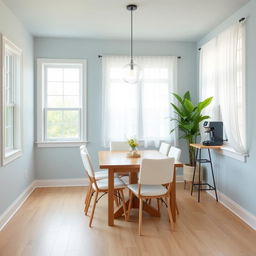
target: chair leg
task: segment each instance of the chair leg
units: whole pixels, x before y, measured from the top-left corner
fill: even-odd
[[[168,214],[171,227],[172,227],[172,216],[170,204],[170,198],[166,198],[167,203],[168,207],[167,206],[168,210]]]
[[[185,179],[184,181],[184,191],[186,188],[186,183],[187,183]]]
[[[120,190],[121,197],[122,201],[123,208],[125,219],[126,222],[127,220],[127,215],[126,208],[125,199],[124,195],[123,190]]]
[[[179,211],[178,206],[176,201],[175,206],[176,210],[178,215],[179,215]]]
[[[127,221],[129,221],[130,215],[131,206],[132,204],[133,194],[130,190],[129,192],[129,202],[127,216]]]
[[[118,200],[119,196],[118,192],[115,193],[118,193],[114,195],[114,200],[116,204],[116,206],[119,206],[119,204]]]
[[[91,200],[93,196],[93,194],[94,192],[92,187],[91,186],[90,192],[88,196],[88,199],[87,204],[85,208],[85,215],[89,214],[88,213],[89,208],[90,206]]]
[[[142,198],[140,198],[139,213],[139,235],[141,235],[142,220],[142,214],[143,202]]]
[[[160,216],[160,200],[161,199],[157,198],[157,202],[158,212]]]
[[[91,192],[92,187],[91,182],[90,184],[87,191],[85,199],[85,205],[84,212],[86,212],[87,207],[89,199]]]
[[[98,196],[98,191],[96,191],[96,193],[95,197],[92,211],[89,224],[89,227],[91,227],[94,215],[96,205]]]

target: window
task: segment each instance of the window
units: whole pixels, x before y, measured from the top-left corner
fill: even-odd
[[[40,59],[38,61],[38,92],[37,96],[38,102],[38,134],[37,134],[39,146],[44,143],[51,145],[61,144],[62,145],[77,145],[81,142],[85,141],[86,137],[86,121],[85,108],[86,90],[85,86],[86,76],[86,61],[82,60],[62,60]]]
[[[228,139],[227,146],[239,154],[246,155],[246,112],[245,83],[245,24],[241,23],[234,25],[218,35],[201,48],[200,57],[200,96],[202,99],[206,97],[213,96],[214,100],[210,108],[206,111],[210,112],[211,120],[223,120],[225,133]]]
[[[176,143],[178,138],[175,133],[169,134],[173,124],[169,119],[174,115],[170,105],[172,98],[171,92],[177,92],[176,83],[177,57],[159,56],[152,57],[148,56],[139,57],[135,57],[135,63],[139,65],[142,70],[143,77],[139,84],[128,84],[124,82],[122,74],[123,68],[130,61],[128,56],[105,56],[102,58],[103,66],[103,133],[103,143],[105,147],[109,146],[110,141],[124,141],[131,137],[135,137],[139,140],[144,142],[145,146],[152,145],[158,146],[160,140],[167,140]]]
[[[5,165],[12,161],[18,157],[22,155],[21,134],[21,71],[22,51],[5,37],[2,37],[2,64],[3,68],[2,81],[2,143],[2,165]]]

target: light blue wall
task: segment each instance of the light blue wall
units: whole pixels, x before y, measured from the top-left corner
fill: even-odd
[[[100,55],[129,55],[129,41],[97,40],[69,39],[35,38],[35,59],[40,58],[82,58],[87,59],[88,63],[88,139],[90,142],[88,148],[93,157],[94,165],[97,168],[97,151],[101,149],[101,60],[96,56]],[[196,88],[196,43],[170,42],[143,41],[135,41],[135,55],[171,55],[182,56],[182,59],[178,60],[179,64],[178,83],[179,93],[183,93],[187,90],[191,90],[193,98],[197,97]],[[84,173],[81,162],[78,148],[36,148],[36,178],[41,179],[77,178],[84,177]]]
[[[203,38],[198,43],[198,47],[202,46],[206,42],[229,26],[243,17],[247,17],[246,25],[247,29],[246,43],[247,57],[246,65],[247,65],[246,77],[247,97],[247,136],[249,157],[246,163],[244,163],[226,156],[222,156],[217,154],[214,155],[215,168],[217,179],[218,189],[230,198],[246,209],[250,212],[256,215],[256,131],[255,127],[256,123],[255,113],[256,105],[255,98],[256,92],[256,88],[255,84],[256,80],[256,1],[252,1],[242,8]]]
[[[34,89],[33,80],[33,39],[11,11],[0,1],[0,33],[1,33],[23,50],[23,93],[24,97],[23,112],[23,155],[18,159],[4,167],[0,167],[0,216],[4,211],[34,179],[34,152],[33,148],[34,138],[34,131],[33,122],[34,118],[33,93]]]

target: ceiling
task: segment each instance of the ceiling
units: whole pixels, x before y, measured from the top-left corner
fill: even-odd
[[[129,38],[130,14],[126,9],[126,4],[135,3],[138,5],[138,10],[134,14],[134,31],[135,39],[158,40],[195,41],[199,39],[209,31],[249,1],[250,0],[138,0],[134,1],[122,0],[2,0],[21,20],[26,25],[28,29],[34,36],[95,38],[118,39],[125,39]]]

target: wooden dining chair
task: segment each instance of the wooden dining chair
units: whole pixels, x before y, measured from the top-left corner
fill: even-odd
[[[170,200],[174,169],[174,164],[175,158],[168,158],[164,159],[142,159],[139,176],[138,184],[132,184],[128,185],[130,196],[128,211],[128,221],[129,219],[132,201],[134,195],[140,200],[139,207],[139,235],[141,235],[142,220],[143,200],[155,198],[160,199],[166,199],[168,207],[168,212],[170,223],[172,220],[170,204]],[[167,188],[161,184],[169,184],[168,188]]]
[[[99,193],[103,192],[104,193],[108,193],[108,179],[104,179],[96,180],[95,174],[91,161],[90,157],[85,147],[80,152],[85,169],[87,172],[91,185],[91,189],[93,193],[96,192],[96,194],[94,200],[93,206],[89,223],[89,227],[91,227],[94,215],[96,204],[97,203],[99,199],[98,198]],[[117,177],[115,177],[114,180],[114,193],[116,197],[118,191],[121,196],[124,214],[125,216],[125,220],[127,219],[126,208],[124,195],[123,191],[126,187],[124,183]],[[91,196],[90,199],[88,200],[91,200]],[[91,202],[87,203],[90,204],[90,203]]]
[[[171,146],[171,145],[165,142],[161,142],[159,149],[159,151],[162,155],[163,154],[167,156],[170,148]]]

